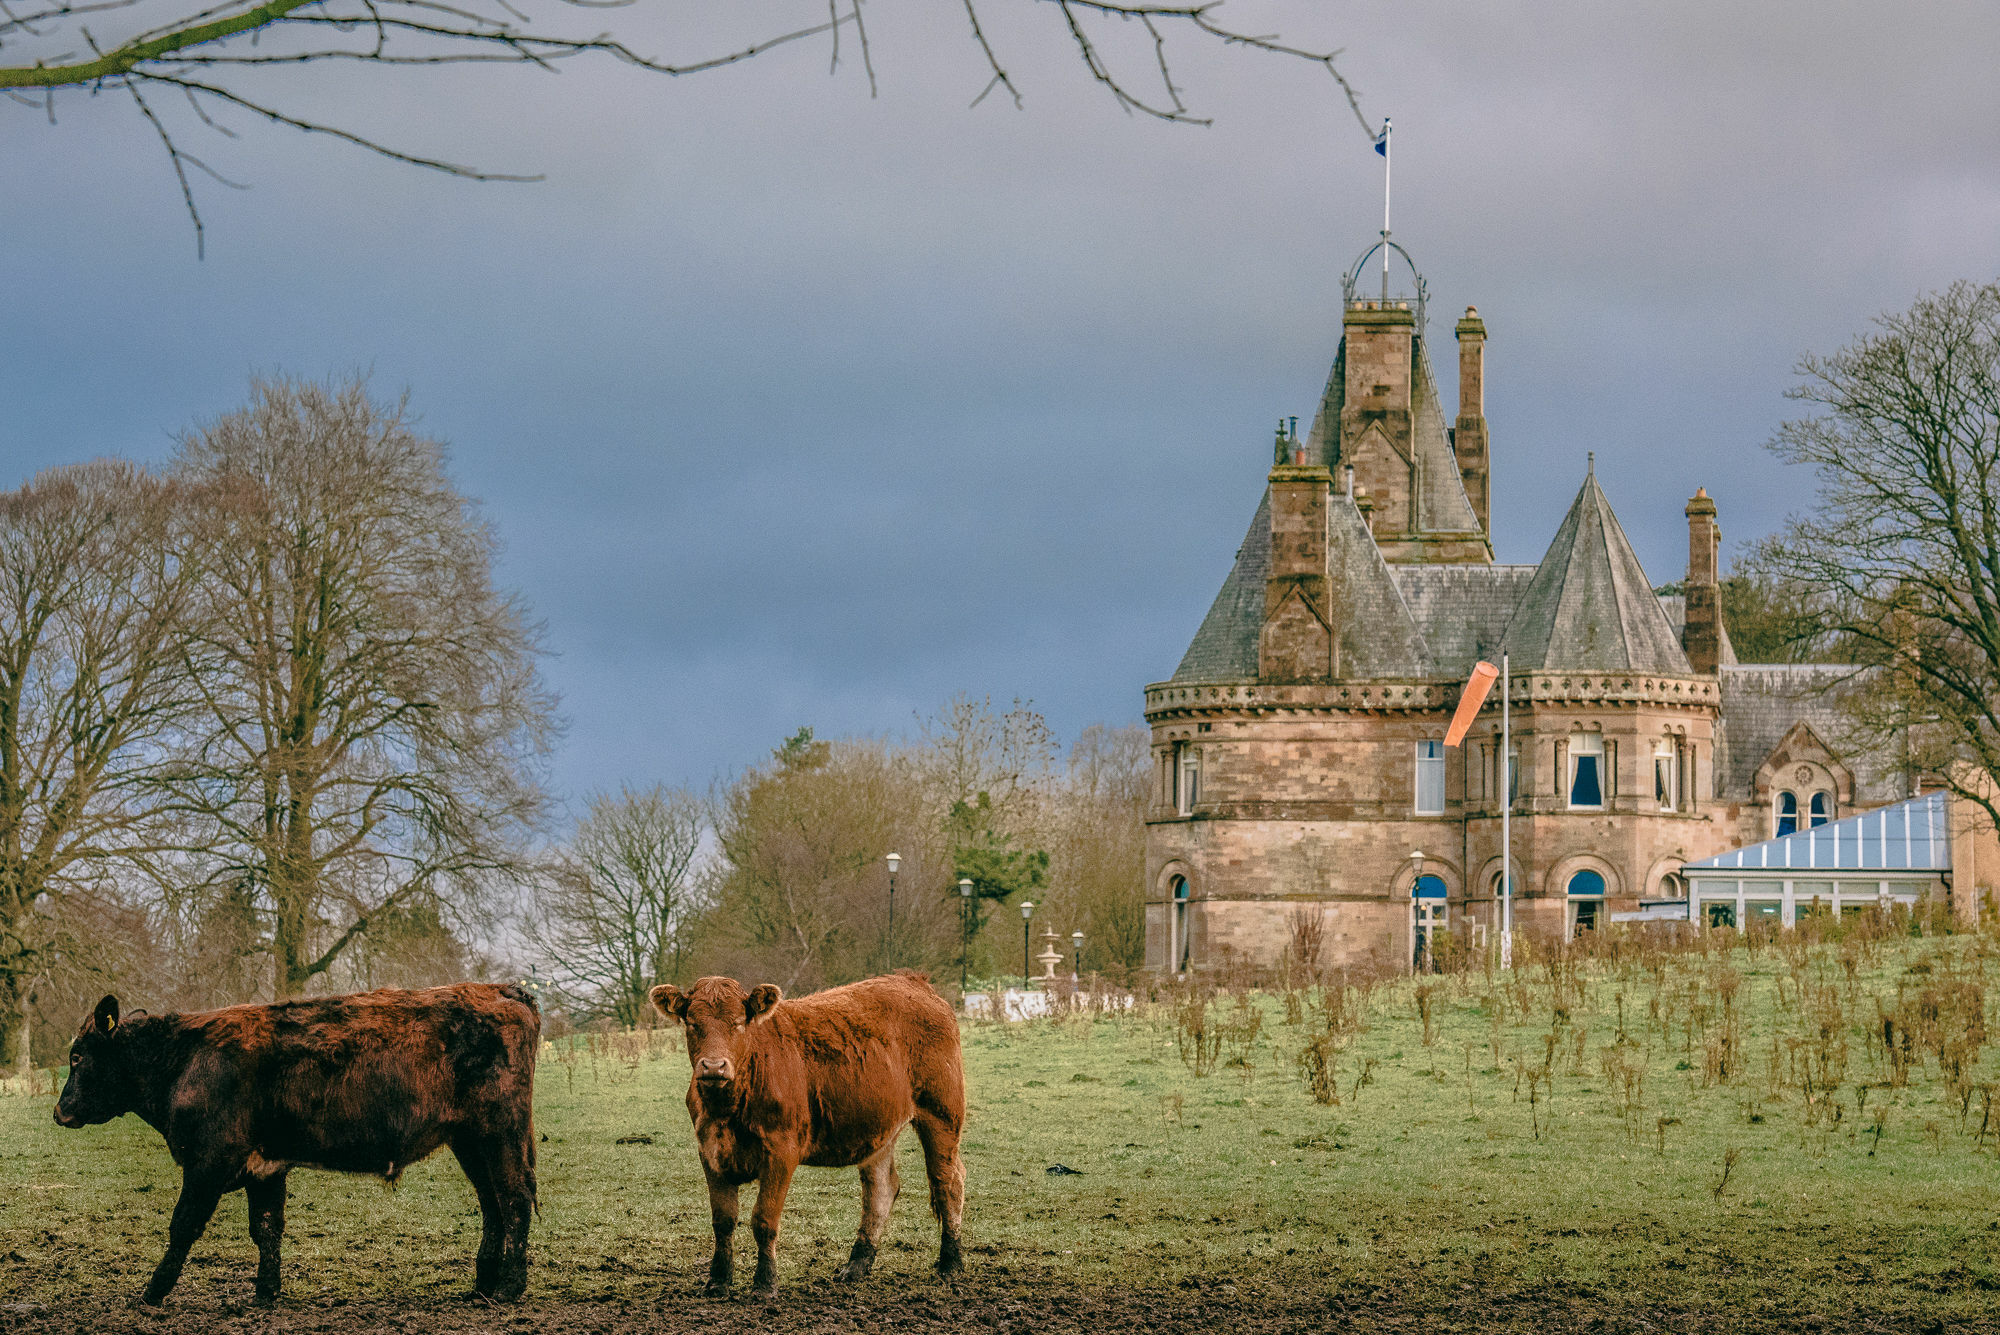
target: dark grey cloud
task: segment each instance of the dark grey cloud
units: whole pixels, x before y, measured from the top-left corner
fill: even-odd
[[[965,107],[984,80],[956,5],[880,0],[870,6],[881,95],[871,100],[851,58],[828,79],[825,49],[797,48],[718,75],[670,82],[579,64],[558,77],[460,70],[437,80],[325,72],[297,86],[302,103],[427,151],[551,178],[539,186],[466,186],[267,129],[205,151],[254,189],[204,192],[211,257],[197,265],[166,166],[141,121],[108,100],[71,99],[53,130],[21,111],[0,124],[9,320],[0,335],[8,481],[47,464],[106,452],[158,458],[176,429],[238,403],[250,372],[371,369],[381,390],[405,388],[507,540],[504,574],[546,618],[571,728],[557,770],[566,787],[706,778],[753,760],[800,722],[827,732],[897,730],[956,690],[1035,698],[1062,730],[1138,716],[1140,686],[1170,673],[1222,576],[1255,502],[1274,419],[1310,411],[1338,336],[1338,274],[1380,226],[1379,162],[1325,80],[1275,62],[1183,44],[1179,71],[1209,130],[1125,117],[1084,80],[1042,6],[996,0],[994,30],[1029,102]],[[1762,453],[1800,352],[1834,347],[1922,290],[2000,268],[2000,90],[1989,75],[2000,23],[1989,5],[1316,5],[1232,5],[1240,24],[1338,45],[1371,114],[1397,120],[1397,232],[1429,276],[1438,322],[1472,302],[1487,316],[1497,538],[1503,560],[1538,558],[1596,450],[1604,486],[1654,580],[1675,578],[1685,549],[1681,501],[1706,484],[1731,542],[1770,530],[1807,488]],[[655,47],[715,10],[684,4],[633,14]],[[728,6],[713,42],[817,4]]]

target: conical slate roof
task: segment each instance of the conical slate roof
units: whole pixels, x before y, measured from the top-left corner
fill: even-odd
[[[1519,608],[1508,627],[1505,645],[1515,668],[1593,671],[1631,671],[1689,675],[1693,671],[1677,638],[1592,471],[1521,597]]]
[[[1268,488],[1260,501],[1227,578],[1171,680],[1178,682],[1254,681],[1258,672],[1258,637],[1264,614],[1271,545]]]

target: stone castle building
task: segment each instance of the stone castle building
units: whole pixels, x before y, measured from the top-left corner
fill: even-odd
[[[1459,749],[1441,742],[1473,663],[1509,656],[1512,677],[1514,920],[1516,931],[1568,933],[1649,901],[1684,897],[1682,865],[1907,796],[1894,770],[1836,752],[1832,688],[1851,668],[1738,664],[1719,609],[1717,505],[1703,489],[1684,505],[1690,541],[1683,596],[1656,595],[1591,467],[1539,564],[1496,564],[1491,541],[1489,432],[1483,397],[1486,327],[1473,307],[1455,324],[1459,402],[1448,415],[1433,373],[1421,277],[1413,299],[1359,299],[1348,277],[1341,342],[1309,432],[1281,429],[1266,491],[1221,589],[1174,675],[1144,692],[1159,777],[1147,833],[1148,965],[1173,972],[1235,959],[1274,964],[1301,928],[1320,934],[1322,961],[1413,961],[1423,934],[1448,929],[1478,945],[1497,924],[1503,777],[1498,686]]]

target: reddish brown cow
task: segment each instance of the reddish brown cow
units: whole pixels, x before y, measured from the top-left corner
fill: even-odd
[[[960,1240],[964,1172],[958,1149],[964,1118],[963,1074],[956,1017],[920,974],[904,972],[785,1001],[778,986],[764,983],[747,993],[732,978],[704,977],[689,991],[662,984],[650,992],[655,1007],[684,1024],[692,1071],[687,1101],[709,1187],[715,1242],[707,1292],[726,1293],[733,1276],[731,1242],[738,1218],[738,1189],[751,1180],[760,1184],[751,1222],[758,1249],[755,1288],[773,1289],[780,1219],[790,1179],[798,1166],[859,1167],[863,1191],[860,1231],[840,1278],[857,1281],[870,1270],[900,1186],[894,1155],[902,1128],[914,1124],[925,1155],[932,1209],[942,1229],[937,1273],[962,1271]]]
[[[184,1175],[164,1255],[141,1298],[156,1305],[175,1287],[187,1255],[225,1192],[244,1189],[259,1260],[255,1294],[261,1303],[276,1299],[288,1170],[300,1166],[381,1175],[390,1181],[443,1145],[450,1145],[478,1195],[484,1226],[475,1269],[479,1294],[511,1300],[525,1287],[528,1222],[537,1198],[531,1100],[541,1021],[531,994],[513,985],[462,984],[419,991],[392,990],[185,1014],[122,1016],[117,998],[105,996],[72,1043],[69,1078],[53,1116],[61,1126],[82,1127],[134,1112],[161,1133]]]

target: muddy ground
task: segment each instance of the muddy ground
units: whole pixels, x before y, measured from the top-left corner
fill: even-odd
[[[1919,1305],[1877,1305],[1863,1291],[1833,1290],[1821,1306],[1676,1304],[1669,1289],[1658,1293],[1601,1291],[1557,1282],[1526,1288],[1454,1286],[1450,1292],[1414,1273],[1363,1286],[1194,1278],[1169,1287],[1080,1285],[1051,1276],[975,1272],[958,1284],[876,1278],[857,1287],[808,1278],[765,1300],[742,1290],[729,1299],[707,1300],[679,1285],[653,1293],[608,1291],[593,1300],[538,1301],[532,1294],[518,1305],[496,1307],[467,1298],[417,1298],[410,1302],[287,1297],[271,1309],[251,1306],[248,1279],[193,1277],[159,1310],[134,1310],[128,1294],[107,1292],[61,1308],[0,1300],[0,1330],[27,1335],[136,1331],[151,1335],[574,1335],[679,1335],[696,1332],[769,1332],[773,1335],[844,1335],[898,1332],[1010,1335],[1100,1331],[1150,1335],[1284,1335],[1331,1331],[1588,1333],[1879,1332],[1888,1335],[2000,1332],[2000,1294],[1987,1314],[1956,1301],[1952,1317],[1941,1318]]]

